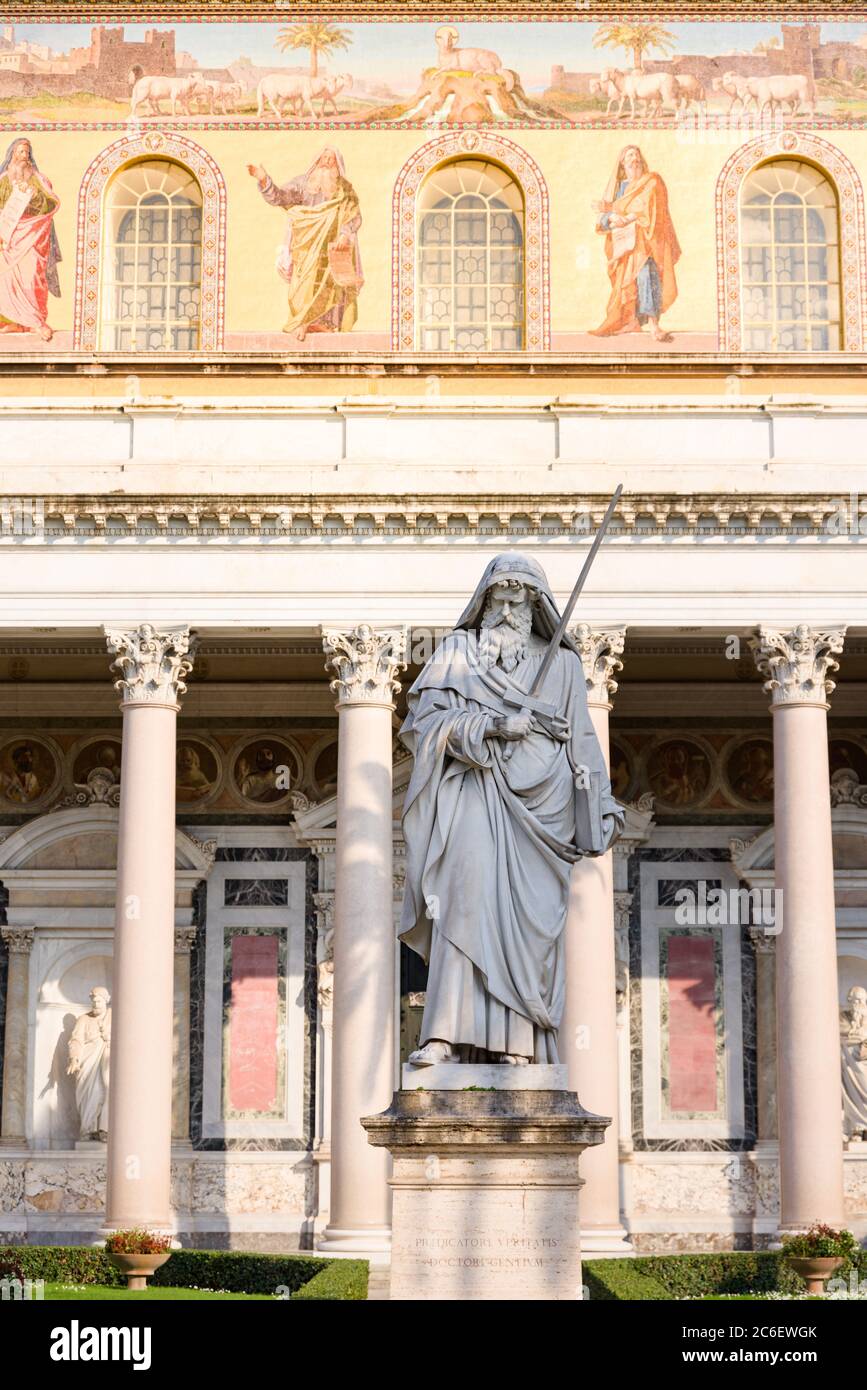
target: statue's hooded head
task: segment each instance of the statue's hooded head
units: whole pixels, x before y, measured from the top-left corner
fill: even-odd
[[[459,629],[480,631],[489,603],[490,591],[505,582],[512,582],[526,588],[532,611],[532,631],[546,640],[553,636],[561,617],[543,569],[535,559],[516,551],[507,551],[495,557],[487,566],[471,599],[455,626]],[[578,650],[572,638],[564,634],[560,644],[577,653]]]

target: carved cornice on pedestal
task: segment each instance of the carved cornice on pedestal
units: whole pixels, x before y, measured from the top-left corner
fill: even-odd
[[[378,630],[365,622],[349,630],[321,629],[326,669],[334,671],[336,677],[330,684],[339,704],[393,704],[393,699],[401,687],[396,675],[406,669],[406,632],[404,628]]]
[[[115,688],[121,695],[123,703],[177,707],[181,695],[186,694],[185,678],[192,670],[197,639],[188,627],[160,630],[144,622],[138,628],[127,630],[104,628],[108,651],[117,655],[110,668],[121,676],[115,683]]]
[[[1,926],[0,935],[6,944],[10,954],[17,954],[30,955],[34,941],[34,929],[17,926]]]
[[[813,629],[808,624],[800,624],[787,634],[763,625],[749,642],[759,673],[766,677],[763,688],[771,697],[771,707],[805,704],[825,706],[836,684],[829,676],[840,668],[833,655],[842,652],[846,630],[844,626],[830,630]]]
[[[624,650],[626,631],[626,625],[596,630],[591,628],[589,624],[581,622],[570,628],[569,632],[578,647],[586,680],[588,703],[610,708],[612,699],[619,687],[614,675],[624,668],[619,658]]]

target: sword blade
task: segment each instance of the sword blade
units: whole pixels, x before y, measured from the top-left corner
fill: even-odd
[[[548,671],[552,664],[592,565],[609,525],[623,490],[623,484],[618,484],[591,546],[575,586],[559,621],[528,694],[531,698],[537,695],[542,687]]]

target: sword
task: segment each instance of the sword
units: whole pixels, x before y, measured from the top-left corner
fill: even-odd
[[[618,484],[588,553],[575,586],[563,612],[528,693],[509,693],[503,697],[505,705],[548,716],[556,716],[557,711],[555,707],[537,698],[553,662],[594,560],[603,540],[623,490],[623,484]],[[504,761],[508,761],[514,749],[514,740],[503,750]]]

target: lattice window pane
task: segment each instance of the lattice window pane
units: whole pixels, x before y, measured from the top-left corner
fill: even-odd
[[[419,248],[417,260],[419,321],[418,345],[424,350],[482,351],[488,348],[514,350],[523,344],[523,202],[520,190],[504,169],[485,160],[457,160],[432,172],[419,194]]]
[[[185,168],[165,160],[132,165],[115,176],[108,195],[103,293],[103,346],[117,350],[195,350],[199,342],[202,219],[201,192],[197,183]]]
[[[503,284],[518,284],[522,278],[522,258],[520,250],[514,249],[492,249],[490,255],[491,282]]]
[[[421,261],[422,283],[428,285],[435,285],[451,283],[451,253],[449,249],[436,250],[424,250],[421,254]]]
[[[487,279],[487,257],[484,247],[477,251],[468,251],[457,247],[455,254],[455,283],[460,284],[484,284]]]
[[[745,184],[740,207],[741,253],[741,299],[745,325],[744,346],[761,351],[837,351],[841,346],[838,241],[839,237],[837,197],[830,183],[815,167],[796,161],[772,161],[751,173]]]
[[[484,329],[467,328],[458,326],[455,332],[455,344],[458,350],[484,350],[487,346],[487,335]]]
[[[742,262],[744,280],[749,283],[768,283],[772,277],[772,257],[770,248],[754,246],[744,247]]]

